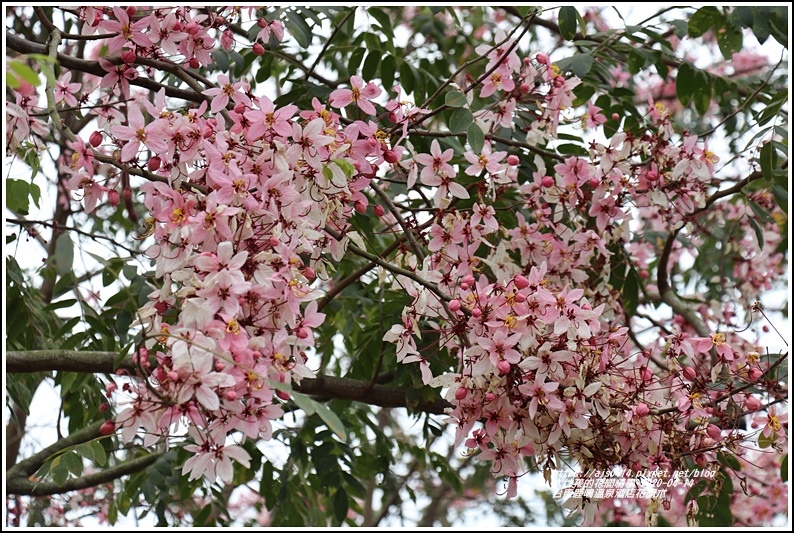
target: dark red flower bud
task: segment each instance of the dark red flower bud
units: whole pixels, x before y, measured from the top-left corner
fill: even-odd
[[[118,191],[114,189],[108,191],[108,202],[111,206],[115,207],[116,206],[120,203],[120,195]]]
[[[124,62],[128,64],[131,64],[135,62],[137,57],[134,51],[130,50],[125,50],[121,53],[121,57]]]
[[[386,150],[388,151],[385,151],[383,156],[385,161],[391,164],[395,163],[399,161],[399,157],[395,151],[391,150]]]
[[[115,422],[111,420],[107,420],[100,427],[99,431],[101,435],[112,435],[115,431]]]
[[[257,55],[263,55],[265,52],[264,47],[258,42],[253,45],[253,53]]]
[[[385,213],[384,207],[378,204],[374,206],[374,214],[379,217],[383,216]]]
[[[151,158],[150,158],[147,164],[147,168],[152,172],[156,171],[160,168],[161,164],[161,160],[159,156],[155,156]]]
[[[103,139],[101,132],[97,131],[95,131],[90,135],[89,140],[89,142],[92,146],[96,148],[97,147],[102,143]]]

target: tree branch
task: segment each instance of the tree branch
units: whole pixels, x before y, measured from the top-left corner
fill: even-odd
[[[292,385],[296,391],[322,399],[336,399],[351,400],[387,408],[404,407],[412,410],[434,414],[444,414],[446,408],[452,405],[440,398],[429,401],[410,402],[405,388],[393,387],[346,378],[330,376],[321,376],[317,378],[306,378]],[[117,353],[109,352],[54,350],[38,350],[34,351],[9,351],[6,355],[6,373],[17,373],[59,371],[112,374],[121,369],[133,373],[137,368],[130,356],[123,357],[116,366]]]
[[[143,77],[139,77],[129,81],[130,84],[148,89],[155,92],[165,87],[166,95],[168,96],[198,103],[204,102],[205,98],[204,94],[168,86]],[[60,65],[68,69],[80,71],[100,77],[104,77],[107,73],[101,66],[98,61],[90,61],[81,59],[65,54],[57,53],[56,59]],[[21,54],[37,53],[47,55],[48,51],[46,45],[26,40],[10,32],[6,32],[6,43],[7,47]],[[111,62],[115,58],[108,58]]]

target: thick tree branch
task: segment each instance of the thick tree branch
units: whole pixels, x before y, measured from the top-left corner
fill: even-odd
[[[68,480],[64,483],[40,482],[29,478],[50,458],[59,452],[101,437],[100,428],[104,421],[98,421],[62,439],[14,465],[6,472],[6,490],[8,494],[13,494],[41,496],[64,493],[74,490],[78,490],[103,484],[118,478],[144,469],[158,459],[163,454],[153,454],[127,461],[99,472]]]
[[[346,378],[326,376],[316,378],[303,378],[299,384],[292,384],[296,391],[322,399],[338,399],[351,400],[383,407],[405,407],[412,410],[441,415],[450,404],[442,399],[414,402],[410,402],[405,388],[393,387]],[[66,371],[88,373],[115,373],[119,368],[133,373],[137,368],[130,356],[123,357],[116,366],[118,354],[114,352],[102,352],[58,350],[39,350],[35,351],[9,351],[6,355],[6,373],[19,373],[53,371]]]
[[[668,266],[674,243],[678,234],[685,224],[671,231],[666,241],[659,259],[657,270],[657,284],[661,301],[669,305],[674,312],[684,317],[700,336],[706,337],[710,335],[711,331],[703,320],[692,308],[685,304],[675,292],[670,284],[668,272]],[[701,213],[707,210],[718,200],[736,193],[740,191],[751,182],[764,177],[760,171],[755,171],[731,187],[712,194],[706,201],[703,207],[696,210],[687,217],[692,219]]]
[[[142,87],[156,92],[165,87],[166,96],[199,103],[205,100],[205,96],[195,92],[168,86],[143,77],[139,77],[128,82],[132,85]],[[68,69],[75,70],[98,76],[103,78],[107,73],[101,66],[98,61],[90,61],[73,57],[69,55],[58,53],[56,58],[60,65]],[[35,53],[47,55],[48,51],[46,45],[26,40],[10,32],[6,32],[6,41],[7,47],[21,54]],[[111,62],[115,58],[108,58]]]

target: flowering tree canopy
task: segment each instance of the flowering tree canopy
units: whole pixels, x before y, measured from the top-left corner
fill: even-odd
[[[504,524],[769,525],[787,515],[787,328],[776,328],[786,310],[788,235],[788,11],[787,7],[665,8],[643,17],[609,8],[471,7],[14,7],[6,9],[6,298],[7,524],[67,525],[93,518],[109,525],[144,517],[159,525],[310,525],[447,524],[485,507]],[[38,448],[22,441],[41,410],[32,395],[46,383],[56,385],[58,425]],[[554,495],[547,491],[564,472],[591,480]],[[544,497],[548,517],[527,502]]]

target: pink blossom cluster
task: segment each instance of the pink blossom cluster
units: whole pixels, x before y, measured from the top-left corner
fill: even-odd
[[[75,105],[81,92],[97,96],[98,132],[69,142],[72,156],[61,161],[69,191],[81,191],[86,212],[131,193],[128,172],[133,169],[150,180],[141,187],[152,244],[145,253],[154,261],[156,286],[136,317],[145,339],[135,356],[145,380],[108,386],[124,406],[113,425],[127,442],[143,431],[145,445],[178,433],[185,424],[192,441],[183,474],[231,484],[234,462],[248,467],[250,456],[231,436],[268,440],[290,385],[314,376],[306,357],[325,315],[318,308],[324,281],[347,252],[367,248],[349,222],[354,213],[367,213],[373,187],[386,175],[427,198],[427,224],[395,204],[372,210],[389,229],[414,232],[396,260],[382,264],[397,290],[405,291],[412,300],[382,339],[395,344],[399,363],[418,363],[424,384],[445,388],[457,442],[490,463],[494,476],[508,479],[507,495],[514,496],[528,463],[547,474],[572,459],[585,468],[683,468],[688,460],[706,464],[723,445],[735,454],[743,437],[735,428],[741,412],[757,413],[765,408],[749,385],[776,391],[759,347],[730,330],[739,312],[730,301],[696,308],[697,317],[714,330],[707,337],[679,314],[666,321],[657,338],[643,345],[631,334],[626,295],[613,287],[622,267],[643,281],[642,306],[659,302],[661,281],[651,277],[661,257],[677,263],[684,248],[675,242],[666,253],[654,235],[692,225],[713,197],[717,157],[694,135],[674,131],[669,109],[650,100],[644,135],[619,132],[604,142],[592,141],[586,156],[557,157],[550,169],[543,158],[498,148],[497,129],[523,123],[531,149],[555,138],[580,80],[559,70],[543,52],[522,60],[508,35],[497,31],[494,46],[480,45],[475,52],[488,59],[477,97],[485,104],[473,115],[487,137],[478,151],[469,146],[459,153],[433,139],[426,154],[405,141],[432,112],[400,101],[400,88],[377,109],[382,88],[357,76],[329,94],[328,106],[315,98],[310,109],[278,104],[254,91],[249,82],[221,74],[199,104],[184,108],[167,101],[164,88],[150,100],[133,91],[129,82],[146,72],[138,58],[179,61],[193,67],[210,64],[218,30],[223,47],[233,46],[227,25],[241,13],[195,14],[190,8],[156,9],[141,17],[134,8],[83,8],[84,33],[109,33],[107,58],[99,59],[106,75],[75,84],[64,74],[57,85],[58,105]],[[746,207],[718,201],[710,209],[735,225],[742,251],[733,268],[742,302],[750,302],[782,272],[783,255],[764,253]],[[7,144],[13,150],[46,123],[32,116],[37,95],[23,88],[7,112],[17,126]],[[780,446],[786,439],[785,416],[770,407],[757,430]],[[258,19],[257,40],[283,39],[281,22]],[[607,119],[591,101],[582,123],[598,129]],[[427,337],[457,362],[454,372],[438,363]],[[768,244],[780,242],[776,224],[769,220],[760,230]],[[776,207],[761,193],[753,198],[772,213]],[[111,170],[102,162],[112,155],[119,163]],[[697,230],[681,234],[697,244]]]

